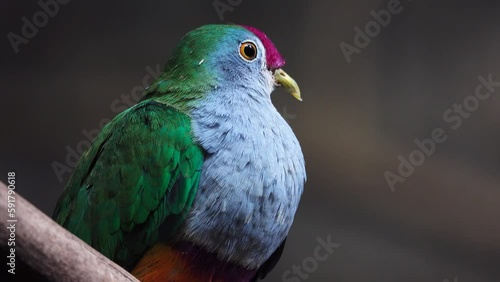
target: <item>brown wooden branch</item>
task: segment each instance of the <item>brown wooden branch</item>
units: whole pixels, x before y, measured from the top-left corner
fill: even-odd
[[[11,233],[7,227],[13,223],[15,224],[15,252],[16,260],[21,260],[52,281],[101,281],[105,282],[114,281],[138,281],[129,273],[92,248],[84,242],[63,228],[19,195],[15,189],[15,214],[16,222],[8,222],[8,188],[0,181],[0,239],[2,247],[13,248],[6,243]]]

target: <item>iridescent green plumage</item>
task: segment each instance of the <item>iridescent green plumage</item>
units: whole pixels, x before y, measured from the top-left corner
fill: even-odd
[[[168,230],[173,233],[190,208],[197,190],[203,159],[203,150],[192,141],[191,124],[188,116],[165,104],[152,100],[146,100],[119,115],[106,126],[82,157],[57,206],[54,215],[57,222],[111,259],[122,265],[129,267],[139,259],[141,254],[156,241],[160,224],[166,219],[170,225]]]

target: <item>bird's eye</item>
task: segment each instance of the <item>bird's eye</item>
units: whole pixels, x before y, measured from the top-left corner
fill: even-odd
[[[240,46],[240,55],[246,60],[250,61],[254,60],[257,56],[257,49],[256,45],[252,42],[247,41],[247,42],[242,43]]]

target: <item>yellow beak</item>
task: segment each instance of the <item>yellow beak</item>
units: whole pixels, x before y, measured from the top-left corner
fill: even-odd
[[[289,92],[292,96],[296,98],[297,100],[302,101],[300,90],[298,85],[295,80],[291,77],[284,71],[281,69],[277,69],[274,73],[275,80],[278,85],[284,87],[285,90]]]

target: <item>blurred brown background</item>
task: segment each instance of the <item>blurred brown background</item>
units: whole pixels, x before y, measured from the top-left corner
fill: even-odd
[[[282,274],[312,256],[319,237],[341,244],[332,255],[307,276],[307,281],[367,281],[379,282],[414,281],[441,282],[446,280],[465,282],[500,282],[500,87],[487,99],[479,102],[478,108],[454,131],[443,117],[444,112],[474,93],[480,75],[500,82],[500,3],[496,1],[400,1],[402,11],[363,48],[347,62],[339,47],[342,41],[354,46],[355,26],[362,28],[374,18],[369,12],[387,9],[388,0],[338,1],[244,1],[224,13],[222,21],[253,25],[265,31],[287,59],[286,70],[299,82],[305,102],[299,103],[280,90],[272,96],[277,107],[286,116],[301,142],[307,163],[308,179],[304,196],[282,260],[266,281],[282,281]],[[16,170],[18,183],[16,190],[46,213],[51,213],[69,175],[64,173],[60,182],[52,166],[55,161],[66,166],[67,147],[74,149],[85,137],[81,131],[98,128],[102,119],[115,116],[110,105],[123,94],[130,94],[148,73],[146,67],[162,66],[175,45],[186,32],[203,24],[222,22],[211,1],[71,1],[60,8],[27,44],[21,44],[16,55],[7,36],[10,31],[21,35],[22,17],[30,19],[41,9],[36,1],[11,1],[0,2],[1,56],[0,180],[6,181],[7,171]],[[397,183],[392,193],[383,175],[387,171],[397,173],[399,155],[407,159],[416,146],[413,140],[430,138],[434,128],[443,128],[448,138],[402,183]]]

